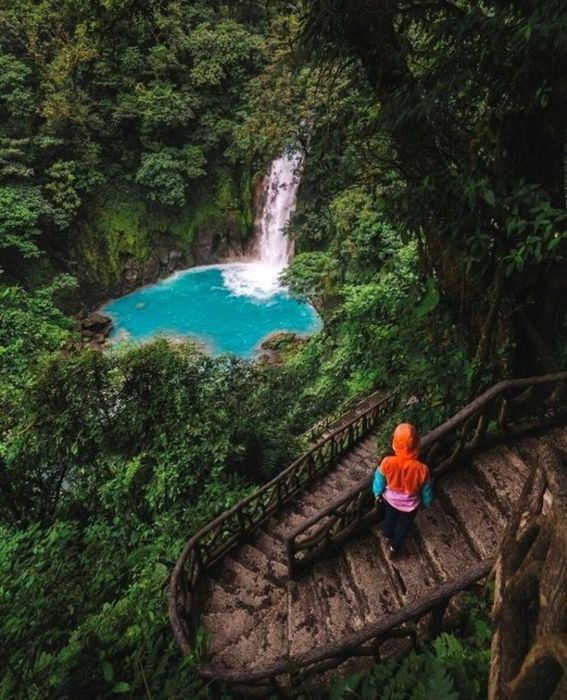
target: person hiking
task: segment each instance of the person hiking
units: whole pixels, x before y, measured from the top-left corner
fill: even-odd
[[[394,431],[392,445],[396,456],[384,457],[375,473],[372,489],[376,499],[382,498],[384,505],[384,515],[383,532],[388,541],[391,557],[397,556],[413,522],[420,504],[428,508],[432,501],[432,490],[430,476],[428,467],[417,459],[420,448],[420,441],[417,431],[413,425],[402,422]]]

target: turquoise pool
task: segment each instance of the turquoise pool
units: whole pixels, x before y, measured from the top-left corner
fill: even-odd
[[[229,264],[193,268],[179,273],[106,304],[100,311],[114,319],[114,326],[109,340],[116,342],[121,340],[146,341],[158,335],[176,338],[191,338],[205,345],[212,354],[231,353],[246,358],[253,358],[258,352],[261,341],[274,332],[290,331],[305,335],[315,333],[321,326],[321,320],[311,305],[293,300],[279,285],[273,271],[258,263],[227,263]]]

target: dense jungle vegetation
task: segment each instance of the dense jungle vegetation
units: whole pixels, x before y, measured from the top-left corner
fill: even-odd
[[[305,447],[300,435],[317,420],[376,388],[399,387],[410,402],[402,413],[426,431],[496,379],[564,369],[567,359],[567,304],[565,139],[567,120],[567,5],[560,0],[317,0],[290,2],[239,0],[0,0],[0,698],[210,697],[193,670],[196,658],[181,660],[168,627],[165,599],[169,571],[190,533],[286,465]],[[202,355],[192,344],[170,345],[163,340],[110,353],[81,348],[73,313],[92,306],[117,286],[126,264],[143,266],[161,247],[176,246],[192,261],[196,244],[206,242],[213,257],[253,235],[253,188],[269,162],[285,148],[301,148],[306,156],[297,210],[290,227],[298,252],[285,277],[293,294],[313,301],[324,319],[324,329],[276,367]],[[474,613],[472,643],[448,637],[387,671],[390,697],[482,698],[489,635],[484,617]],[[385,670],[335,686],[332,697],[373,697],[386,686]],[[407,679],[424,677],[422,690]]]

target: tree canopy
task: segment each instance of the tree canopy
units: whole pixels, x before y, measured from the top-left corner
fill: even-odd
[[[506,341],[517,346],[516,369],[536,371],[558,367],[557,328],[562,325],[565,302],[565,182],[564,165],[567,94],[567,13],[563,3],[553,1],[517,3],[421,2],[344,2],[340,0],[321,0],[306,4],[302,36],[306,48],[320,64],[331,64],[344,73],[360,65],[378,106],[367,126],[376,143],[370,154],[372,185],[387,189],[386,203],[398,225],[412,233],[420,243],[420,257],[425,268],[431,270],[451,305],[473,332],[477,364],[497,362],[496,351]]]
[[[567,4],[559,0],[301,0],[269,3],[262,0],[2,0],[0,7],[0,647],[0,698],[131,697],[210,697],[195,671],[199,653],[181,663],[165,618],[167,575],[185,540],[199,527],[290,463],[305,445],[301,434],[313,424],[375,390],[400,389],[401,408],[390,420],[413,420],[426,433],[494,380],[564,368],[567,362],[567,261],[565,147],[567,120]],[[95,305],[130,264],[144,266],[172,242],[191,248],[201,233],[210,259],[215,259],[215,241],[235,225],[245,238],[254,232],[254,202],[265,166],[285,149],[301,149],[303,162],[297,207],[289,226],[297,254],[283,276],[291,294],[314,303],[324,322],[322,331],[307,341],[289,344],[276,366],[202,354],[192,343],[171,344],[164,340],[102,353],[83,347],[72,311]],[[412,690],[414,675],[427,667],[434,685],[452,698],[457,676],[473,698],[486,678],[487,621],[475,619],[472,648],[446,637],[404,661],[338,683],[332,696]],[[85,278],[99,280],[98,296],[85,294]]]

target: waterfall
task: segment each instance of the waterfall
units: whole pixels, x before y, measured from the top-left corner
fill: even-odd
[[[302,155],[297,153],[285,153],[273,161],[269,174],[265,177],[262,201],[263,205],[261,216],[259,220],[259,231],[253,248],[254,257],[252,262],[237,264],[226,270],[223,275],[224,283],[234,294],[265,298],[271,296],[281,289],[279,278],[293,254],[293,243],[287,235],[286,229],[295,206],[302,162]]]
[[[295,208],[297,192],[299,185],[299,172],[302,160],[301,155],[297,153],[290,155],[285,153],[272,163],[270,174],[265,178],[263,204],[259,242],[259,260],[265,265],[276,268],[281,272],[286,267],[293,252],[292,242],[286,234],[286,227]]]

